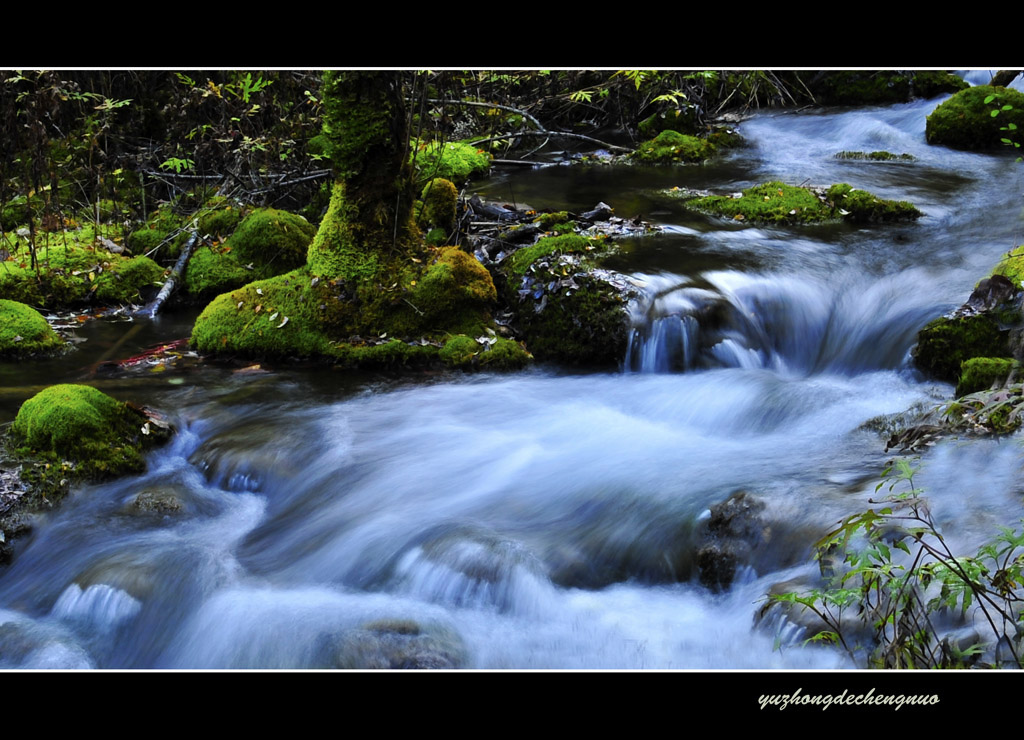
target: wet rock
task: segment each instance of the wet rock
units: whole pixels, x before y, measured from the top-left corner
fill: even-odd
[[[359,628],[345,631],[335,635],[322,635],[316,650],[326,667],[344,669],[454,669],[467,667],[467,651],[461,639],[454,631],[436,624],[424,624],[408,619],[383,619],[366,623]]]
[[[139,493],[131,499],[127,507],[130,512],[149,514],[168,515],[180,512],[185,507],[175,491],[166,489],[150,488]]]
[[[765,508],[764,502],[740,490],[725,501],[713,506],[701,542],[698,546],[696,559],[702,584],[713,589],[727,589],[734,579],[738,568],[747,565],[752,565],[755,551],[768,543],[771,538],[771,528],[764,520],[763,515]]]
[[[606,221],[613,216],[613,209],[607,204],[603,202],[599,202],[594,209],[581,214],[581,218],[588,221]]]
[[[978,313],[992,310],[1010,301],[1019,290],[1005,275],[995,274],[981,280],[965,304],[958,311],[960,315],[967,315],[971,312]]]

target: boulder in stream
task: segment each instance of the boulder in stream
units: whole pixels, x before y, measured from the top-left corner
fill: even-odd
[[[926,118],[926,139],[929,144],[946,146],[954,149],[969,150],[1001,149],[1007,147],[1006,140],[1015,138],[1019,142],[1020,131],[1024,130],[1024,94],[1014,89],[984,85],[979,85],[961,91],[940,105]],[[1016,129],[1016,137],[1008,130],[1012,124]]]

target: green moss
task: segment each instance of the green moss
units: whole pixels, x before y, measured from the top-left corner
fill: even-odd
[[[354,281],[368,281],[378,273],[381,265],[375,252],[362,248],[364,227],[358,222],[358,212],[356,206],[347,197],[346,186],[342,181],[334,184],[328,210],[307,252],[307,263],[312,274]]]
[[[62,350],[65,346],[63,341],[38,312],[28,306],[14,301],[0,299],[0,358],[18,358],[38,354],[51,353]]]
[[[971,150],[1004,148],[1002,138],[1008,138],[1008,132],[999,130],[1013,123],[1017,128],[1017,132],[1024,131],[1024,94],[1014,89],[988,86],[975,86],[961,91],[940,105],[926,119],[926,138],[929,144],[941,145],[957,149]],[[1002,110],[993,118],[992,113],[1005,105],[1013,106],[1011,110]],[[994,100],[986,103],[985,99],[994,95]]]
[[[444,246],[447,241],[447,233],[444,229],[436,228],[431,230],[425,235],[424,240],[427,246],[434,247]]]
[[[439,357],[448,366],[463,369],[479,369],[497,371],[509,371],[522,369],[532,361],[532,356],[516,342],[505,338],[493,337],[493,343],[482,343],[462,333],[451,337],[440,350]]]
[[[225,237],[231,235],[242,221],[243,211],[225,198],[221,197],[216,197],[208,201],[197,222],[199,236]]]
[[[584,253],[592,250],[597,246],[593,240],[574,234],[555,237],[546,237],[539,239],[535,245],[515,251],[511,258],[511,274],[517,277],[522,277],[533,262],[542,257],[557,254]]]
[[[197,248],[192,255],[185,270],[184,285],[185,290],[190,296],[210,298],[221,293],[241,287],[253,279],[253,273],[238,262],[230,251],[225,251],[221,248],[203,245]]]
[[[650,163],[701,162],[710,156],[715,150],[715,146],[706,140],[680,133],[673,130],[667,130],[662,132],[652,140],[643,143],[638,146],[632,157],[638,161]]]
[[[83,478],[96,479],[142,471],[145,467],[142,455],[144,448],[166,437],[149,424],[143,413],[89,386],[77,385],[56,385],[43,390],[24,403],[10,429],[11,437],[21,454],[52,455],[75,462],[78,474]]]
[[[1004,383],[1012,373],[1019,372],[1021,366],[1019,362],[1011,358],[973,357],[962,362],[960,372],[960,378],[956,391],[957,397],[991,388],[998,383]]]
[[[302,268],[293,272],[250,284],[214,299],[196,319],[191,339],[192,345],[201,351],[211,353],[234,353],[249,356],[332,356],[333,348],[328,333],[333,326],[345,323],[344,317],[348,312],[347,301],[325,281],[318,281],[315,287],[308,269]]]
[[[395,339],[385,343],[373,345],[357,345],[342,343],[333,348],[332,355],[340,366],[349,368],[398,369],[424,365],[434,361],[438,355],[438,348],[430,345],[411,344]]]
[[[712,196],[694,199],[686,202],[687,207],[707,213],[744,221],[759,223],[804,223],[831,220],[838,217],[834,210],[824,203],[812,192],[806,188],[790,186],[774,180],[742,191],[742,197]]]
[[[479,357],[480,366],[484,369],[489,370],[509,371],[522,369],[530,364],[533,358],[518,342],[498,337],[493,345]]]
[[[59,307],[89,303],[112,305],[140,302],[153,290],[164,274],[164,270],[146,256],[127,258],[81,244],[69,236],[66,245],[54,244],[47,248],[38,250],[39,275],[31,269],[27,254],[20,250],[15,253],[15,260],[0,264],[0,296],[37,306]]]
[[[923,215],[908,202],[883,200],[865,191],[855,189],[846,184],[833,185],[822,199],[808,188],[790,186],[777,181],[763,184],[744,190],[741,197],[711,196],[689,200],[685,204],[688,208],[741,221],[756,223],[802,224],[844,219],[855,222],[897,221],[916,218]]]
[[[164,240],[168,236],[168,232],[156,229],[148,228],[142,228],[134,231],[129,234],[126,240],[126,244],[131,251],[138,254],[149,253],[158,247]]]
[[[436,251],[437,256],[421,279],[417,281],[408,300],[415,308],[415,314],[410,314],[400,307],[392,316],[395,330],[405,334],[443,330],[464,333],[479,332],[486,318],[486,312],[497,299],[495,286],[489,272],[473,257],[453,246]]]
[[[585,276],[577,276],[578,289],[570,294],[564,293],[548,297],[547,305],[539,312],[528,307],[520,312],[520,328],[531,352],[537,359],[584,367],[616,367],[624,355],[628,338],[628,315],[622,298],[609,286],[598,280]]]
[[[463,183],[470,178],[485,176],[490,169],[491,159],[489,154],[471,145],[457,142],[431,142],[418,145],[419,149],[415,154],[416,179],[418,183],[423,183],[432,178],[443,178],[455,183]]]
[[[886,222],[915,219],[924,215],[907,201],[890,201],[881,199],[868,192],[853,188],[849,184],[841,183],[828,188],[827,196],[836,208],[846,211],[844,215],[847,220],[860,223],[873,222]]]
[[[424,226],[430,229],[441,229],[447,234],[454,232],[458,192],[454,184],[448,180],[440,178],[432,181],[425,186],[422,194],[423,206],[421,219]]]
[[[1007,277],[1015,287],[1024,287],[1024,245],[1019,245],[1008,253],[993,270],[993,274],[998,274]]]
[[[458,368],[466,368],[472,366],[474,358],[482,351],[481,347],[473,338],[460,334],[450,338],[440,350],[439,357],[447,365]]]
[[[571,217],[567,211],[561,211],[557,212],[547,213],[538,216],[534,220],[541,228],[547,231],[553,230],[556,226],[564,224],[571,221]]]
[[[896,154],[886,151],[875,151],[868,153],[857,151],[841,151],[835,155],[835,159],[874,161],[914,161],[916,158],[912,155],[906,153]]]
[[[939,318],[929,323],[918,335],[918,343],[913,353],[916,365],[933,376],[949,382],[958,382],[962,362],[977,357],[1010,357],[1006,331],[1000,329],[996,321],[984,313],[971,316],[958,318]]]
[[[228,241],[235,259],[242,265],[253,265],[253,277],[260,279],[284,273],[302,266],[305,262],[309,245],[316,232],[316,228],[299,216],[280,210],[267,208],[256,210],[242,221]]]

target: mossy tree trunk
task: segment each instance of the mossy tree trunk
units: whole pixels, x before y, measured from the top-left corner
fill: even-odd
[[[390,257],[420,242],[412,220],[413,193],[411,168],[408,163],[408,124],[400,72],[327,71],[323,77],[324,133],[328,141],[327,151],[333,163],[336,179],[328,211],[309,249],[308,264],[313,274],[362,282],[375,277]]]

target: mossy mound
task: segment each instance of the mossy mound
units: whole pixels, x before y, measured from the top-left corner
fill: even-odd
[[[426,230],[441,229],[446,235],[454,232],[458,197],[458,191],[452,182],[442,178],[433,180],[425,186],[422,195],[423,206],[421,213],[421,224]]]
[[[54,385],[42,391],[23,403],[8,433],[18,453],[32,456],[73,461],[78,478],[96,480],[144,470],[143,450],[165,439],[170,435],[151,423],[144,413],[127,404],[119,402],[93,387],[80,385]]]
[[[419,144],[415,157],[416,177],[417,185],[421,185],[434,178],[441,178],[460,184],[473,177],[484,177],[489,171],[491,160],[490,155],[482,150],[468,144],[456,142],[432,142]]]
[[[1012,132],[1000,130],[1011,125],[1016,126],[1018,135],[1024,128],[1024,94],[1014,89],[988,86],[976,86],[961,91],[940,105],[926,119],[926,138],[928,143],[963,150],[999,149],[1005,146],[1003,140]],[[1012,106],[1007,110],[1001,110],[1005,106]],[[993,111],[1000,111],[993,117]]]
[[[1010,358],[975,357],[961,362],[960,377],[956,390],[957,397],[991,388],[997,384],[1002,384],[1006,382],[1012,373],[1019,373],[1021,365],[1017,360]]]
[[[234,258],[242,265],[252,265],[252,278],[262,279],[285,273],[305,264],[309,245],[317,229],[300,216],[276,209],[266,208],[254,211],[241,222],[228,241]]]
[[[290,273],[250,284],[214,299],[197,318],[192,333],[192,344],[201,351],[211,353],[234,353],[253,356],[332,356],[333,347],[327,333],[335,324],[344,324],[348,311],[344,296],[326,281],[313,281],[309,269],[301,268]]]
[[[498,337],[481,337],[482,341],[460,334],[450,338],[439,351],[439,357],[447,366],[463,369],[476,369],[506,371],[522,369],[530,363],[532,356],[517,343],[511,340]]]
[[[144,302],[158,287],[164,273],[164,269],[145,256],[127,258],[94,247],[81,244],[69,236],[65,245],[53,240],[49,248],[37,249],[38,274],[32,270],[27,248],[19,248],[8,262],[0,264],[0,296],[28,304],[53,308],[91,303],[105,305],[119,305]]]
[[[916,161],[914,156],[906,153],[896,154],[886,151],[860,152],[862,151],[842,151],[835,154],[835,159],[866,161]]]
[[[27,357],[33,355],[54,353],[64,349],[65,343],[38,312],[26,305],[10,300],[0,299],[0,359]]]
[[[200,236],[210,236],[216,238],[221,238],[230,236],[242,221],[245,211],[224,197],[216,196],[206,203],[197,221],[197,229]]]
[[[567,211],[559,211],[557,212],[545,213],[538,216],[533,220],[537,224],[546,231],[557,230],[559,226],[563,226],[572,223],[572,218]]]
[[[808,188],[790,186],[776,180],[743,190],[740,197],[710,196],[687,200],[684,205],[694,210],[739,221],[763,224],[799,224],[846,220],[860,223],[907,220],[921,217],[921,212],[905,201],[887,201],[844,183],[834,185],[824,192],[817,192]]]
[[[915,97],[928,98],[941,94],[955,92],[967,87],[968,83],[954,75],[943,71],[878,71],[858,70],[828,72],[817,82],[813,84],[812,89],[819,103],[827,105],[864,105],[906,102]]]
[[[983,313],[959,318],[941,317],[929,323],[918,335],[918,343],[913,352],[914,361],[917,366],[937,378],[953,383],[958,382],[962,362],[976,357],[999,358],[1011,357],[1007,331],[1001,329],[996,321],[989,315]]]
[[[406,342],[424,338],[439,338],[451,332],[479,335],[491,321],[487,312],[496,299],[494,283],[486,269],[470,255],[451,247],[428,251],[429,258],[392,273],[401,278],[390,287],[369,283],[360,286],[342,279],[330,280],[317,276],[307,267],[268,280],[258,281],[213,299],[197,320],[192,333],[192,344],[202,352],[238,354],[248,356],[290,356],[331,358],[347,365],[392,365],[436,357],[437,348]]]
[[[775,181],[745,189],[740,198],[725,196],[709,196],[686,201],[687,207],[710,214],[726,217],[738,221],[748,221],[756,223],[802,223],[826,221],[836,218],[835,212],[809,189],[791,186]]]
[[[204,299],[208,300],[217,295],[240,287],[253,280],[253,272],[241,265],[231,252],[222,247],[213,247],[202,245],[194,251],[185,270],[184,283],[185,292],[194,299],[200,300]]]
[[[915,219],[924,215],[907,201],[892,201],[881,199],[866,191],[860,190],[841,182],[829,188],[826,194],[830,202],[849,221],[860,223],[889,222]]]
[[[716,151],[715,145],[708,141],[694,136],[683,134],[673,130],[664,130],[653,139],[639,145],[631,157],[638,161],[648,163],[676,163],[680,162],[691,163],[704,161]]]

